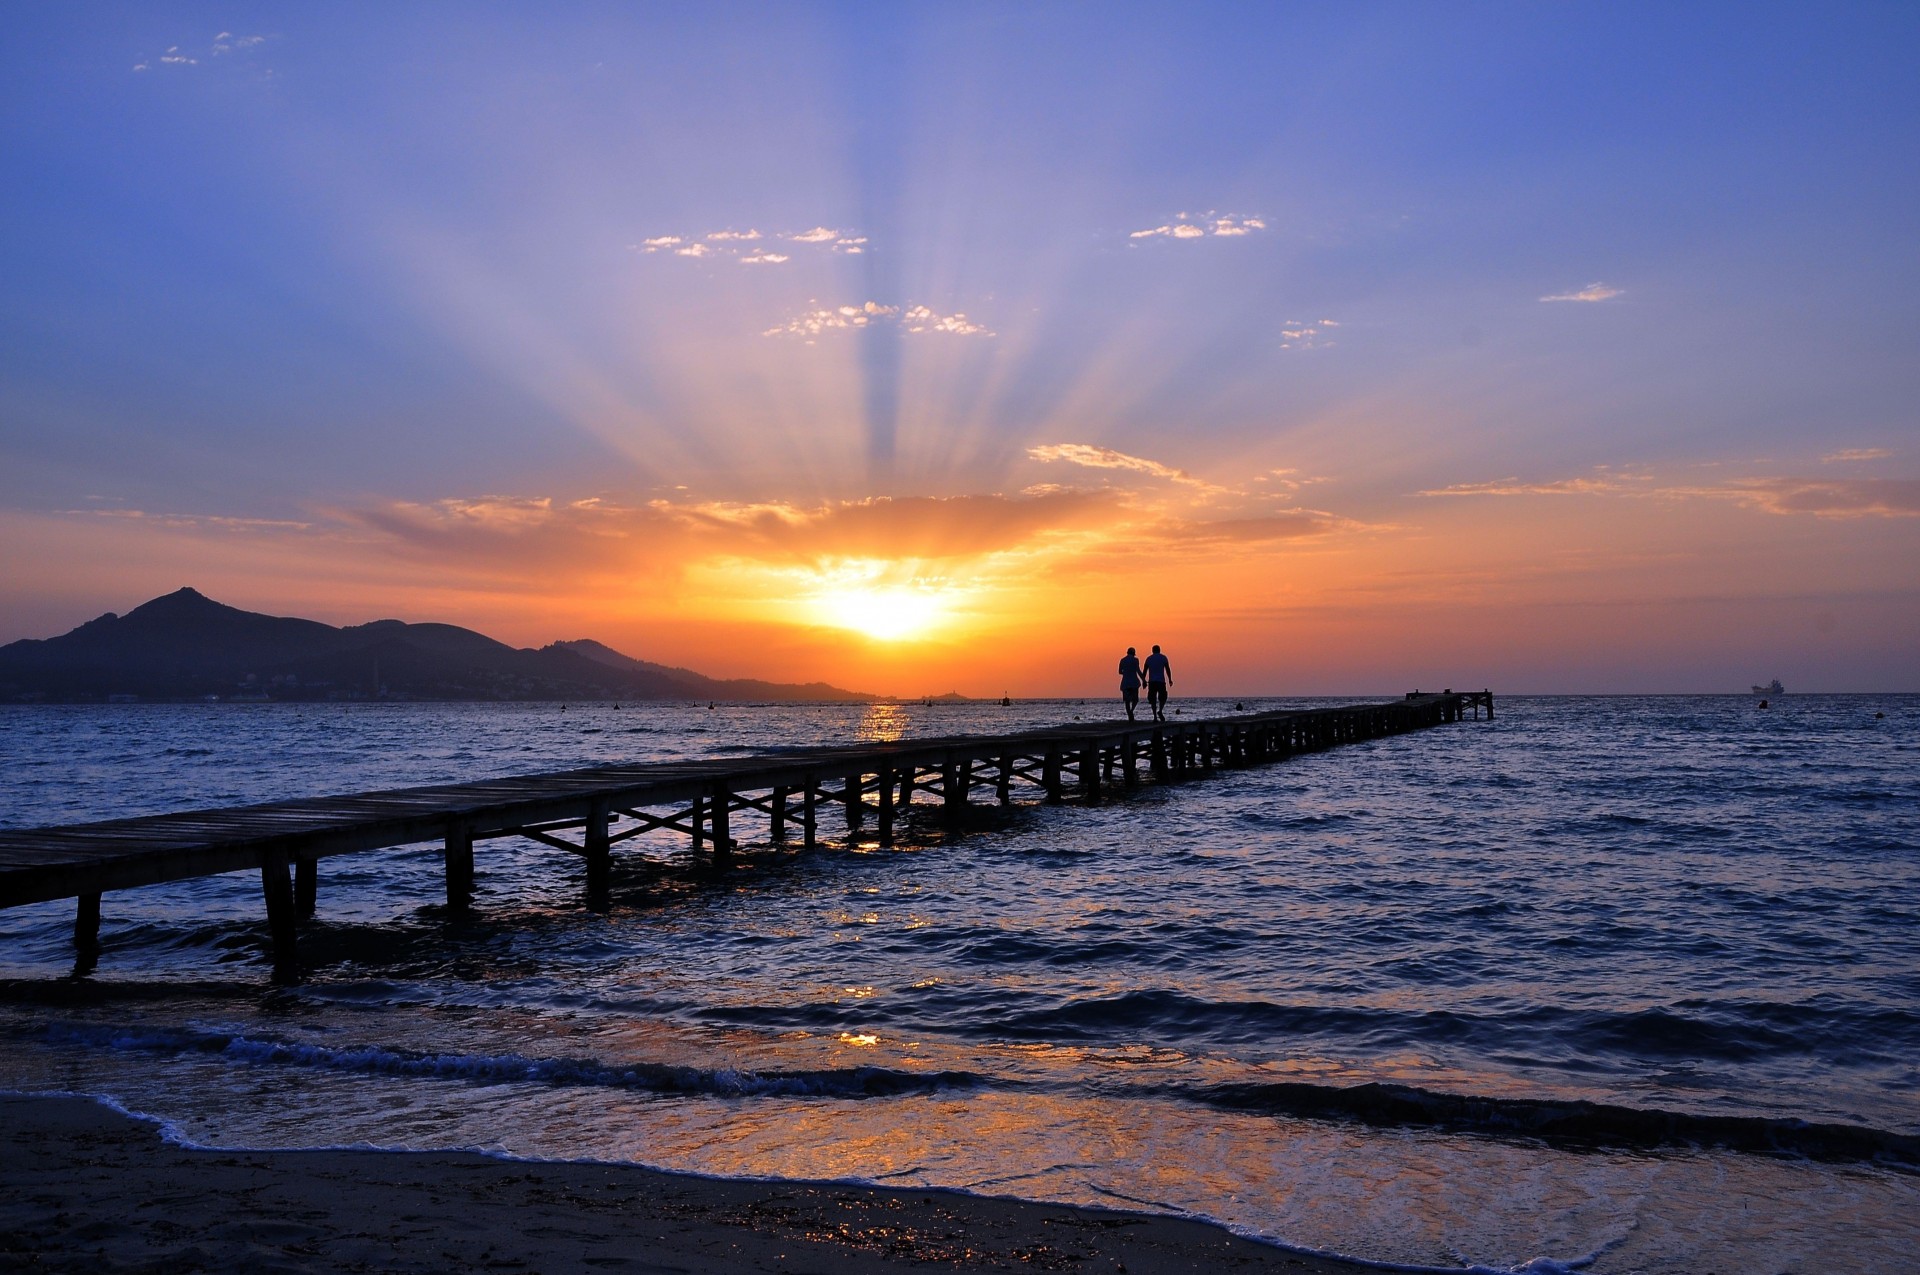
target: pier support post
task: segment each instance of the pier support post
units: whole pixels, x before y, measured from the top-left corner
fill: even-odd
[[[1120,746],[1123,760],[1122,769],[1122,781],[1125,788],[1130,790],[1138,787],[1139,781],[1137,770],[1137,741],[1131,736],[1127,736]]]
[[[1149,748],[1149,766],[1156,780],[1164,782],[1168,774],[1168,760],[1166,742],[1162,730],[1155,729],[1150,739]]]
[[[78,895],[73,937],[75,956],[74,975],[78,977],[91,973],[95,967],[100,951],[99,934],[101,915],[101,894],[96,892]]]
[[[1100,803],[1100,782],[1101,750],[1098,745],[1089,743],[1082,748],[1080,759],[1080,773],[1085,801],[1090,805]]]
[[[691,849],[697,853],[704,847],[705,799],[696,795],[691,804],[689,822],[691,830]]]
[[[864,774],[856,772],[848,774],[845,778],[843,795],[845,804],[845,814],[848,831],[857,831],[862,827],[864,811]]]
[[[715,790],[711,798],[712,818],[713,863],[716,868],[730,866],[733,843],[730,833],[730,813],[732,793],[723,787]]]
[[[1487,711],[1487,720],[1490,722],[1494,720],[1494,704],[1490,689],[1483,692],[1483,696]]]
[[[299,979],[297,960],[295,906],[288,861],[284,856],[275,854],[264,857],[261,866],[261,877],[270,935],[274,982],[283,985],[297,983]]]
[[[772,791],[770,802],[770,839],[777,842],[784,841],[786,836],[787,803],[789,798],[789,790],[785,787],[775,787]]]
[[[882,767],[878,776],[878,840],[881,845],[888,846],[893,844],[897,776],[891,767]]]
[[[998,765],[999,771],[996,787],[996,797],[999,805],[1006,806],[1011,804],[1011,785],[1014,772],[1015,760],[1011,753],[1000,756]]]
[[[1061,762],[1061,747],[1057,744],[1048,744],[1044,755],[1042,771],[1046,799],[1049,804],[1057,804],[1062,801]]]
[[[584,837],[587,905],[590,910],[598,912],[608,911],[610,902],[610,847],[608,833],[609,806],[605,799],[595,799],[590,802]]]
[[[317,906],[317,860],[310,858],[301,858],[295,861],[295,876],[294,885],[296,913],[300,919],[309,919],[314,916]]]
[[[817,777],[809,774],[803,782],[802,813],[803,845],[808,848],[817,846],[817,804],[819,788]]]
[[[943,762],[943,816],[949,822],[957,822],[967,803],[968,763],[950,756]]]
[[[445,838],[445,878],[447,907],[454,911],[465,910],[470,904],[473,892],[474,866],[472,829],[470,825],[458,821],[449,823]]]

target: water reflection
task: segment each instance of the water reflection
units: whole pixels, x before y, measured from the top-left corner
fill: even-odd
[[[867,706],[857,728],[858,739],[862,742],[893,742],[902,738],[909,728],[909,716],[905,706],[894,704],[873,704]]]

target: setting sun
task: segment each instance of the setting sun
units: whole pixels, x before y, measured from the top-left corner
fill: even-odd
[[[922,635],[944,619],[950,611],[950,598],[942,591],[908,584],[904,586],[836,587],[824,591],[813,598],[812,606],[823,623],[857,632],[880,641],[896,641]]]

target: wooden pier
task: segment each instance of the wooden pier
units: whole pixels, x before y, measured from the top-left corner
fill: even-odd
[[[446,905],[457,911],[471,906],[476,842],[503,837],[525,837],[582,859],[586,907],[608,908],[614,847],[653,830],[678,834],[722,868],[742,839],[741,816],[761,823],[768,843],[819,841],[822,819],[834,813],[855,836],[871,821],[878,844],[891,844],[898,822],[919,793],[937,796],[943,816],[954,818],[983,791],[1001,806],[1022,797],[1095,803],[1148,782],[1169,783],[1324,749],[1492,713],[1491,692],[1443,692],[1381,703],[1161,722],[1124,720],[1046,727],[1001,736],[975,735],[813,748],[753,757],[647,763],[0,832],[0,908],[74,897],[76,973],[89,973],[97,956],[102,894],[111,891],[248,869],[260,872],[277,982],[297,980],[296,923],[316,910],[319,859],[429,841],[444,844]]]

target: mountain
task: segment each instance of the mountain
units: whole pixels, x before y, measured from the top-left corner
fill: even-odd
[[[877,697],[820,683],[798,685],[752,680],[726,680],[635,659],[592,640],[557,642],[539,649],[515,648],[459,626],[388,619],[342,628],[304,619],[268,616],[232,608],[187,587],[139,606],[124,616],[108,613],[56,638],[20,640],[0,648],[0,701],[90,701],[114,698],[182,700],[207,698],[501,700],[693,700],[866,701]]]

